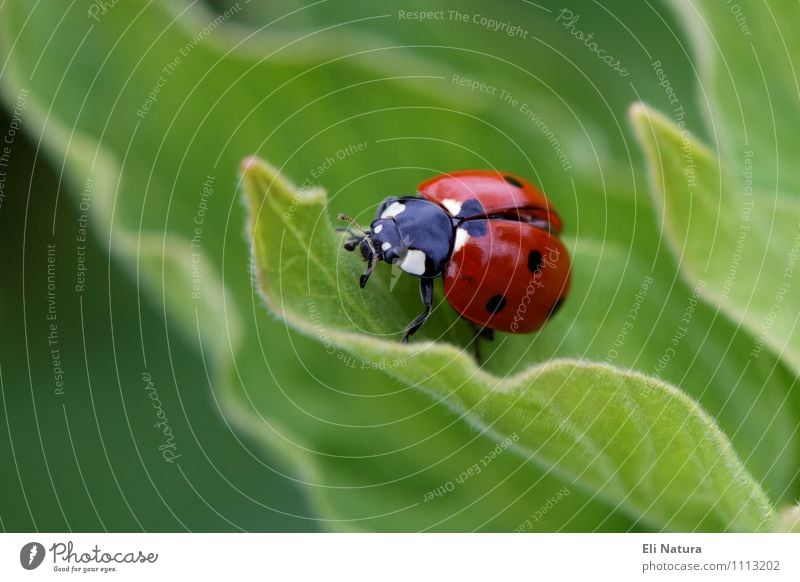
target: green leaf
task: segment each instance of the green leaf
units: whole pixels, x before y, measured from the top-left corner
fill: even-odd
[[[749,358],[752,362],[761,357],[764,350],[773,350],[798,373],[800,368],[800,294],[796,290],[800,277],[796,272],[800,258],[800,201],[748,188],[721,168],[715,154],[665,117],[642,105],[631,108],[631,118],[646,154],[652,177],[652,190],[666,237],[684,275],[692,285],[701,284],[703,296],[738,323],[748,328],[754,338]],[[743,173],[753,171],[746,157],[741,168]]]
[[[251,523],[275,528],[274,512],[290,512],[273,489],[276,481],[299,483],[314,509],[294,523],[339,529],[406,530],[513,530],[531,515],[536,531],[653,529],[586,490],[518,455],[503,453],[478,475],[444,496],[424,502],[425,494],[451,482],[495,448],[496,442],[426,396],[324,340],[305,337],[265,312],[251,284],[243,220],[235,190],[238,162],[246,155],[259,152],[307,186],[320,183],[336,195],[334,211],[371,214],[370,207],[387,194],[404,193],[435,171],[492,165],[531,176],[553,198],[564,217],[575,269],[573,293],[559,316],[535,336],[500,337],[486,367],[499,375],[556,359],[601,361],[640,371],[681,387],[720,423],[744,463],[776,502],[791,503],[800,491],[796,475],[800,407],[791,388],[794,377],[772,351],[747,364],[752,337],[694,296],[664,252],[649,197],[640,195],[643,178],[631,159],[630,135],[620,119],[637,95],[656,103],[665,99],[637,37],[644,36],[665,49],[661,57],[679,94],[689,94],[690,68],[661,7],[619,2],[636,25],[634,37],[614,15],[619,10],[610,4],[581,6],[581,25],[589,24],[609,53],[624,55],[632,73],[627,84],[555,20],[557,14],[523,2],[492,6],[493,18],[524,24],[530,39],[507,38],[472,24],[410,23],[361,2],[351,2],[353,22],[342,21],[335,3],[318,3],[279,20],[272,3],[255,15],[255,2],[235,15],[247,28],[226,22],[206,35],[204,29],[216,16],[196,5],[132,0],[117,4],[96,24],[79,4],[61,13],[41,3],[9,0],[0,7],[0,47],[5,65],[0,85],[9,108],[23,88],[30,91],[24,126],[68,178],[58,205],[78,202],[91,166],[98,175],[91,208],[91,233],[131,276],[113,287],[148,291],[163,304],[135,338],[119,362],[138,368],[132,353],[142,344],[173,378],[176,389],[212,394],[231,423],[256,437],[234,445],[248,463],[226,473],[238,489],[247,477],[249,497],[219,480],[216,467],[231,458],[223,446],[209,458],[190,448],[184,455],[208,469],[191,478],[212,507],[236,497]],[[565,173],[548,135],[511,103],[452,82],[454,74],[505,89],[540,116],[572,160],[573,170]],[[383,314],[388,332],[398,332],[419,308],[415,282],[402,277],[390,294],[393,310]],[[195,218],[208,174],[215,178],[200,240],[201,298],[192,300]],[[188,366],[174,363],[150,330],[182,330],[197,358]],[[425,332],[460,346],[466,331],[443,305]],[[136,114],[165,68],[188,45],[193,47],[168,78],[144,119]],[[626,341],[618,341],[646,278],[654,279]],[[85,303],[87,321],[105,321],[109,306],[100,301]],[[461,12],[488,14],[485,2],[451,2]],[[368,148],[339,160],[337,150],[364,141]],[[115,328],[137,333],[136,317],[126,326],[115,309]],[[424,2],[393,3],[385,12],[425,7]],[[542,514],[541,507],[566,487],[571,492]],[[389,293],[389,276],[370,282]],[[687,313],[693,313],[687,334],[678,329]],[[664,359],[676,337],[681,338],[669,362]],[[138,382],[136,368],[122,382]],[[107,336],[94,336],[95,344],[108,345]],[[171,483],[175,498],[186,497]]]
[[[800,149],[800,134],[795,130],[800,117],[800,37],[796,32],[796,23],[800,21],[800,2],[778,0],[744,0],[733,2],[722,2],[715,0],[671,0],[672,5],[684,25],[694,49],[699,75],[699,100],[708,107],[706,112],[710,134],[715,148],[720,152],[723,166],[737,173],[741,172],[745,157],[752,154],[752,181],[756,190],[768,194],[778,194],[797,200],[800,196],[800,168],[797,163],[797,154]]]
[[[512,449],[526,460],[572,483],[648,528],[663,530],[721,530],[760,531],[772,528],[775,516],[767,497],[745,469],[715,422],[684,394],[665,383],[609,366],[570,360],[552,361],[512,377],[500,378],[479,369],[467,353],[443,342],[421,341],[406,346],[386,337],[400,331],[395,313],[411,314],[377,285],[361,292],[357,286],[358,259],[345,252],[326,217],[326,197],[322,191],[297,192],[274,168],[252,157],[243,163],[243,180],[249,215],[255,274],[267,306],[291,325],[317,340],[334,344],[363,359],[385,367],[388,373],[446,406],[480,432],[491,435],[500,447]],[[393,366],[389,363],[407,360],[408,366]]]
[[[800,533],[800,506],[794,506],[782,509],[779,516],[779,521],[777,531],[792,533]]]

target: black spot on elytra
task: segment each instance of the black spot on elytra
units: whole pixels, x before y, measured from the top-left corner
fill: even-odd
[[[535,274],[540,272],[542,267],[542,254],[538,250],[534,250],[529,253],[528,260],[528,267],[531,272]]]
[[[495,295],[490,298],[486,305],[486,310],[493,314],[497,314],[505,308],[507,304],[507,301],[504,296],[500,295]]]
[[[506,175],[502,178],[508,183],[519,188],[523,188],[523,184],[518,180],[515,178],[511,176]]]
[[[559,297],[561,298],[558,298],[549,311],[547,318],[549,319],[555,315],[560,309],[563,304],[565,298],[563,297]]]

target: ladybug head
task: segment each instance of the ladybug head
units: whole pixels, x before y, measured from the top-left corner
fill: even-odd
[[[369,229],[363,229],[349,216],[340,214],[339,219],[350,223],[356,230],[346,229],[352,236],[345,242],[344,248],[349,251],[353,251],[357,246],[363,258],[367,263],[367,267],[360,278],[360,286],[364,288],[377,262],[382,260],[388,263],[395,263],[407,253],[396,223],[391,219],[377,219],[371,224]]]

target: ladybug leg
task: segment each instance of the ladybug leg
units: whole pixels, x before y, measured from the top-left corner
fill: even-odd
[[[352,231],[350,227],[338,227],[334,230],[338,233],[346,233],[351,236],[344,241],[343,245],[344,249],[351,252],[357,247],[364,235],[358,234]]]
[[[370,276],[374,270],[375,266],[377,262],[375,255],[371,255],[368,260],[368,264],[365,270],[360,277],[360,287],[363,289],[366,285]]]
[[[408,343],[410,336],[414,334],[429,318],[432,306],[434,279],[429,277],[420,279],[420,294],[425,307],[424,312],[418,316],[410,323],[406,329],[401,343]]]
[[[344,242],[343,247],[346,250],[352,252],[359,244],[362,238],[348,230],[346,231],[352,236]]]
[[[345,232],[351,236],[344,242],[343,247],[348,251],[353,251],[365,237],[369,232],[363,229],[362,229],[354,219],[348,215],[340,213],[338,219],[349,223],[349,226],[345,227],[338,227],[334,230],[338,233]],[[361,233],[357,233],[352,230],[353,227],[357,228]]]
[[[483,357],[481,340],[484,339],[488,341],[494,341],[494,330],[479,325],[471,321],[467,320],[473,332],[473,337],[471,342],[473,346],[475,358],[478,364],[483,364]]]

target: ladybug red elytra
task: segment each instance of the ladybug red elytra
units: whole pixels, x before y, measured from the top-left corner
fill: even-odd
[[[351,252],[358,247],[368,266],[360,278],[361,288],[365,286],[378,260],[398,265],[405,272],[419,278],[424,311],[409,324],[403,336],[404,343],[428,318],[431,312],[434,279],[443,275],[445,297],[461,316],[470,321],[481,335],[491,338],[492,330],[515,333],[528,333],[539,329],[562,306],[570,287],[570,260],[566,249],[559,238],[562,222],[553,205],[539,189],[518,176],[487,170],[468,170],[439,175],[418,185],[418,196],[390,197],[382,202],[370,227],[352,235],[343,246]],[[340,219],[353,221],[348,216],[340,215]]]

